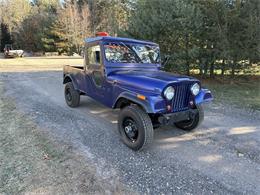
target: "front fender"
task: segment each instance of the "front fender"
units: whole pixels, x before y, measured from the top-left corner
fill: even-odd
[[[213,100],[213,97],[211,91],[207,89],[203,88],[202,88],[200,92],[195,98],[195,104],[197,105],[203,103],[208,102]]]
[[[149,102],[148,97],[146,100],[142,100],[137,98],[137,94],[132,93],[128,92],[122,92],[118,97],[114,103],[113,106],[114,109],[116,106],[118,101],[122,98],[124,98],[133,102],[139,105],[148,113],[152,113],[154,112],[153,107],[150,103],[150,100]]]

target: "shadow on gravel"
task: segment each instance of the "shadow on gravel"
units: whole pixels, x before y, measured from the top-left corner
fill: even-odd
[[[187,132],[179,129],[174,126],[168,126],[159,128],[154,130],[154,142],[148,153],[152,151],[156,155],[161,156],[168,155],[168,159],[172,159],[171,154],[180,160],[192,163],[192,167],[196,169],[201,169],[212,174],[220,173],[232,177],[247,177],[247,173],[240,174],[242,170],[247,171],[253,175],[254,173],[253,169],[246,170],[243,168],[245,161],[250,160],[255,163],[260,163],[259,127],[254,124],[250,124],[235,123],[235,122],[219,118],[214,118],[217,120],[212,120],[212,114],[214,117],[215,113],[210,113],[206,115],[204,123],[197,129],[191,132]],[[81,109],[88,109],[90,113],[96,117],[103,118],[110,121],[111,123],[116,124],[117,120],[118,111],[113,111],[110,109],[89,98],[82,98]],[[226,180],[229,182],[230,178],[227,176]],[[114,129],[117,129],[116,125],[114,125]]]
[[[191,132],[185,131],[179,129],[174,126],[170,126],[160,127],[159,129],[155,129],[155,138],[159,140],[160,139],[166,139],[173,136],[178,136],[187,135],[187,137],[188,138],[179,140],[180,141],[188,141],[192,139],[198,139],[205,137],[205,136],[210,137],[210,135],[213,135],[218,133],[222,133],[228,136],[242,135],[241,136],[248,134],[252,134],[257,133],[257,126],[252,126],[244,125],[236,126],[236,124],[231,124],[225,129],[221,129],[222,125],[218,123],[216,125],[211,128],[207,128],[203,123],[202,126]],[[81,99],[81,103],[80,105],[81,109],[88,109],[89,112],[94,115],[98,117],[100,117],[110,121],[110,122],[114,124],[117,123],[117,119],[119,112],[119,110],[114,110],[110,108],[108,108],[96,101],[90,98],[86,97],[82,97]],[[205,121],[207,122],[207,117],[206,115]]]
[[[191,132],[184,131],[179,129],[174,126],[168,126],[162,127],[155,129],[154,134],[154,141],[153,148],[162,148],[165,150],[169,149],[170,150],[180,147],[184,144],[188,142],[195,142],[199,145],[207,147],[206,146],[211,143],[218,142],[222,145],[229,148],[230,152],[234,153],[239,157],[246,157],[256,162],[260,162],[259,149],[259,143],[251,139],[247,139],[248,135],[259,139],[259,133],[256,126],[250,126],[237,124],[241,126],[236,126],[236,124],[229,124],[229,126],[223,126],[217,122],[217,124],[211,123],[211,126],[208,126],[208,117],[206,117],[204,122],[206,122],[202,126]],[[88,109],[91,114],[109,121],[114,124],[117,124],[117,118],[119,111],[108,108],[97,102],[91,98],[83,97],[81,103],[81,109]],[[210,153],[202,156],[198,156],[198,160],[204,162],[213,163],[218,161],[222,159],[222,155],[218,154],[210,154]],[[116,125],[114,128],[117,129]]]

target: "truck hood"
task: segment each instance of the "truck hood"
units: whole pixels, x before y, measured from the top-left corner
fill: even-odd
[[[191,77],[174,74],[162,71],[148,71],[140,71],[130,70],[124,71],[119,70],[121,71],[116,71],[111,73],[108,77],[110,79],[117,82],[122,87],[127,88],[130,90],[132,90],[143,93],[146,92],[152,92],[157,94],[161,94],[162,91],[167,85],[186,81],[199,81],[196,79]]]

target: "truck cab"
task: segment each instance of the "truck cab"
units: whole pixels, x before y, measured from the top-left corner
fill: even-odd
[[[65,99],[67,104],[71,107],[76,107],[80,105],[80,95],[86,95],[113,109],[120,109],[118,120],[118,126],[119,132],[124,143],[133,150],[139,150],[144,148],[152,143],[153,137],[153,129],[162,125],[174,125],[181,129],[189,131],[195,129],[203,120],[204,114],[202,104],[213,99],[210,91],[202,88],[200,81],[194,78],[186,76],[178,75],[162,71],[161,59],[159,45],[152,42],[126,38],[112,37],[105,33],[100,33],[97,37],[85,39],[84,60],[84,65],[80,67],[65,66],[63,74],[63,84],[65,84]]]

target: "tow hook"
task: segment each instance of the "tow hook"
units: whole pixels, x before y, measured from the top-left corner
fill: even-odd
[[[189,118],[194,118],[196,113],[195,111],[191,110],[186,110],[188,111],[184,111],[175,113],[168,114],[164,114],[158,117],[158,122],[162,125],[167,125],[182,121],[187,120],[191,119]]]
[[[170,117],[162,115],[162,116],[159,117],[158,120],[161,125],[168,125],[169,123]]]

